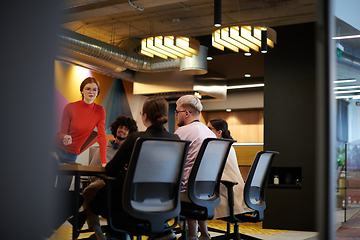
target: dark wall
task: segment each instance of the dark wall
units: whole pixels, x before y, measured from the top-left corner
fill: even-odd
[[[265,57],[264,118],[264,150],[279,150],[280,154],[274,160],[273,167],[301,170],[300,179],[303,186],[291,188],[288,186],[268,188],[267,195],[267,207],[263,224],[265,228],[272,228],[302,230],[315,230],[315,150],[315,34],[315,23],[276,27],[277,37],[277,43],[274,49],[270,49]]]
[[[54,64],[56,45],[56,33],[59,23],[60,1],[39,0],[35,1],[20,0],[3,2],[0,11],[0,22],[2,22],[0,44],[0,71],[1,81],[0,110],[1,114],[0,127],[1,141],[0,148],[1,158],[0,191],[1,195],[0,206],[1,218],[0,223],[1,227],[0,239],[43,239],[50,236],[54,210],[59,209],[59,206],[54,206],[53,189],[55,172],[50,157],[50,140],[52,131],[53,115]]]

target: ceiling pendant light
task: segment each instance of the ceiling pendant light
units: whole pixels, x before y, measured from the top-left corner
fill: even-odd
[[[198,54],[200,47],[200,43],[197,39],[192,38],[177,36],[151,36],[153,37],[148,37],[141,40],[141,54],[151,57],[157,56],[161,58],[167,59],[169,57],[174,59],[181,58],[185,58],[186,56],[191,57]]]
[[[261,53],[267,53],[267,30],[262,30],[261,33]]]
[[[220,27],[221,25],[221,20],[222,8],[221,10],[222,6],[222,0],[214,0],[214,26],[216,27]]]
[[[267,53],[267,46],[273,48],[276,41],[276,31],[271,28],[262,27],[256,26],[232,26],[215,30],[212,35],[212,46],[219,49],[224,51],[225,47],[237,53],[240,49],[245,52],[249,52],[252,50],[258,52]]]
[[[198,55],[194,55],[193,57],[188,57],[187,55],[184,59],[180,59],[180,72],[189,75],[202,75],[207,73],[207,47],[202,45],[200,45],[200,49]]]

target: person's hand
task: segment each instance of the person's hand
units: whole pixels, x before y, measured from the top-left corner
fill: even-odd
[[[102,165],[101,163],[102,167],[106,167],[106,163],[102,163]]]
[[[51,157],[52,157],[58,161],[59,161],[58,158],[58,154],[57,156],[56,152],[51,152],[50,155],[51,153]]]
[[[72,144],[72,139],[71,135],[65,135],[63,140],[63,144],[65,145],[69,145]]]

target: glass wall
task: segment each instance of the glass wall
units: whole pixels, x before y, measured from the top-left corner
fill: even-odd
[[[336,211],[337,237],[343,236],[349,228],[350,222],[352,226],[360,226],[354,219],[360,214],[360,147],[360,127],[358,127],[360,120],[360,23],[357,9],[360,9],[360,1],[354,0],[334,0],[334,10],[336,27],[334,39],[336,48],[336,81],[334,81],[334,94],[336,99],[337,113],[336,125],[337,125],[336,139],[337,143],[337,169],[336,176],[337,180],[336,203]]]

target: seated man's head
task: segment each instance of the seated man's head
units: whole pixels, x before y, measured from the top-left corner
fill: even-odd
[[[175,115],[178,122],[178,126],[180,127],[186,125],[195,120],[199,120],[200,116],[200,112],[202,111],[203,107],[200,101],[196,96],[192,95],[184,95],[177,100],[176,105]]]
[[[111,125],[110,128],[110,130],[114,137],[120,140],[125,140],[130,133],[138,131],[138,128],[135,120],[129,117],[128,117],[121,115],[119,115]]]

